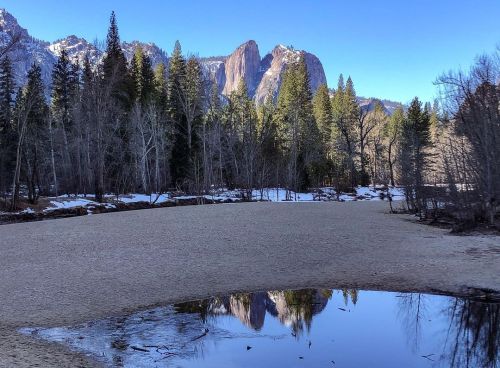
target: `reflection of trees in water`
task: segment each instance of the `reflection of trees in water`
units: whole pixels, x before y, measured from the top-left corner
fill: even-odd
[[[500,367],[500,356],[499,352],[500,346],[500,303],[486,303],[460,298],[450,298],[449,306],[443,310],[444,315],[449,321],[448,329],[444,335],[444,352],[441,357],[441,365],[453,368],[495,368]],[[430,297],[420,294],[399,294],[399,312],[410,342],[416,350],[422,335],[422,323],[427,317],[427,308]]]
[[[276,291],[267,293],[271,302],[269,305],[268,310],[271,314],[279,319],[281,323],[291,328],[292,332],[298,337],[302,334],[304,330],[310,331],[313,316],[322,311],[326,306],[331,295],[331,290],[313,289],[304,289],[302,290]]]
[[[194,301],[179,303],[174,305],[175,311],[179,313],[199,314],[203,322],[207,322],[208,318],[212,316],[217,315],[215,312],[216,308],[225,303],[220,299],[222,298],[215,297],[208,299]]]
[[[422,331],[422,323],[427,317],[427,296],[423,294],[398,294],[399,315],[402,320],[403,326],[408,333],[407,334],[408,341],[411,346],[413,351],[417,351],[421,337]]]
[[[450,348],[450,353],[446,358],[450,363],[450,367],[474,367],[493,368],[500,367],[500,335],[499,331],[500,325],[500,303],[486,303],[464,299],[456,298],[451,304],[447,311],[450,321],[448,340]]]
[[[332,289],[304,289],[302,290],[276,291],[252,293],[240,293],[221,298],[213,298],[201,301],[182,303],[175,305],[176,312],[185,313],[198,313],[204,322],[211,317],[219,315],[232,315],[236,317],[245,325],[258,331],[263,327],[266,312],[277,318],[283,324],[290,327],[295,335],[299,336],[305,329],[310,330],[313,316],[324,309],[332,295]],[[353,302],[357,299],[357,291],[349,290]]]
[[[348,306],[349,301],[349,297],[350,298],[353,305],[357,305],[356,304],[358,300],[359,290],[355,289],[342,289],[342,292],[344,300],[345,305]]]

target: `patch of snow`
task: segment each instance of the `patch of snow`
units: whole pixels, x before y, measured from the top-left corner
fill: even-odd
[[[138,202],[159,203],[163,203],[169,200],[170,198],[169,194],[160,194],[162,195],[154,194],[150,195],[142,194],[132,194],[124,196],[120,196],[118,200],[123,203],[134,203]]]
[[[79,207],[84,207],[90,204],[97,204],[97,202],[82,198],[68,199],[69,200],[63,199],[58,198],[50,201],[51,207],[46,208],[44,211],[45,212],[51,211],[59,209],[65,209]]]
[[[274,202],[304,202],[337,200],[336,192],[334,188],[330,187],[322,187],[316,192],[300,193],[296,193],[292,191],[288,191],[288,199],[287,196],[287,191],[282,188],[266,188],[261,191],[259,190],[253,190],[252,194],[253,200],[262,200]],[[387,195],[387,189],[371,187],[358,187],[355,194],[346,193],[342,193],[338,196],[340,201],[350,201],[362,199],[371,200],[380,200]],[[395,187],[388,189],[393,198],[405,196],[404,195],[402,188]]]

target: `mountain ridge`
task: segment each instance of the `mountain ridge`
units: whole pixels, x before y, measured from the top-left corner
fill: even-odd
[[[245,80],[249,93],[255,100],[257,104],[261,104],[269,94],[276,98],[280,87],[283,74],[287,66],[302,56],[306,63],[311,83],[311,89],[313,94],[319,86],[327,83],[325,73],[320,60],[313,54],[303,50],[299,50],[279,44],[272,50],[261,57],[257,43],[253,40],[248,40],[237,47],[229,56],[219,56],[199,57],[203,72],[207,79],[216,81],[220,94],[227,96],[236,89],[241,77]],[[15,49],[9,53],[14,65],[14,80],[18,86],[23,85],[26,80],[28,72],[33,63],[40,64],[42,71],[42,77],[47,90],[50,91],[52,69],[62,49],[66,49],[69,59],[82,65],[87,54],[92,64],[100,63],[104,55],[103,47],[73,34],[51,42],[40,40],[30,35],[27,29],[20,26],[16,18],[5,9],[0,8],[0,47],[8,43],[16,34],[20,35],[20,41]],[[128,62],[132,59],[135,49],[140,46],[151,59],[153,66],[163,63],[168,64],[168,53],[152,42],[143,42],[135,40],[130,42],[124,41],[121,45]]]

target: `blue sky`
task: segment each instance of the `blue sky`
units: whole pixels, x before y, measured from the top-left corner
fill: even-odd
[[[154,0],[131,1],[123,0],[88,0],[84,1],[62,0],[1,0],[0,5],[17,17],[21,25],[28,29],[33,36],[50,41],[72,34],[91,40],[105,38],[110,11],[115,10],[122,40],[152,41],[170,53],[176,39],[180,40],[184,52],[204,56],[227,55],[247,39],[257,40],[262,57],[277,44],[293,45],[296,49],[304,49],[317,55],[323,64],[329,85],[335,87],[339,73],[352,76],[358,95],[392,99],[406,103],[415,95],[424,100],[431,100],[437,91],[432,83],[439,74],[450,69],[467,68],[478,54],[492,51],[500,41],[500,0],[405,0],[353,1],[325,0],[258,0],[248,1]]]

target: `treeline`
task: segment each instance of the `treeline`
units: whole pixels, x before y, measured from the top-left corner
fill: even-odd
[[[206,80],[197,57],[184,57],[177,42],[167,65],[160,64],[154,68],[148,56],[138,47],[129,64],[121,48],[115,17],[112,13],[104,59],[97,65],[91,65],[88,59],[80,66],[71,62],[63,49],[54,67],[50,103],[46,97],[39,66],[33,64],[26,85],[16,91],[8,54],[0,60],[0,192],[4,194],[4,206],[15,210],[22,194],[33,204],[40,195],[95,194],[97,201],[104,201],[104,193],[162,193],[168,191],[202,194],[218,188],[237,188],[248,199],[255,188],[281,187],[293,192],[326,186],[335,186],[337,193],[354,191],[357,185],[401,185],[405,187],[408,208],[424,217],[434,215],[452,198],[457,208],[479,207],[495,218],[498,193],[498,88],[488,73],[489,82],[470,86],[470,94],[455,97],[454,109],[448,106],[448,116],[436,105],[422,104],[416,97],[407,108],[400,107],[390,115],[380,102],[360,108],[351,77],[345,83],[342,75],[333,94],[324,84],[312,95],[305,61],[301,59],[287,67],[277,96],[271,95],[258,107],[249,95],[244,80],[230,96],[221,97],[215,81]],[[483,157],[474,148],[484,151],[487,144],[489,166],[484,168],[488,182],[483,184]],[[452,95],[458,93],[451,75],[443,80]],[[488,143],[479,140],[475,147],[474,138],[480,135],[492,140]],[[486,98],[488,110],[476,115],[476,109],[483,107]],[[463,143],[459,158],[454,147],[459,141]],[[442,196],[443,183],[449,190]],[[489,112],[487,121],[481,118]]]

